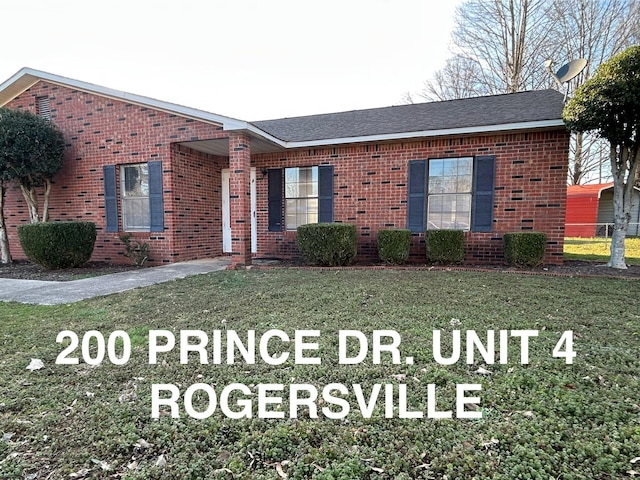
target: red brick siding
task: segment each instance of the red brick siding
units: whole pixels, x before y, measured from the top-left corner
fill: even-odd
[[[118,233],[106,233],[102,166],[162,160],[165,231],[158,233],[135,233],[136,237],[149,242],[153,261],[159,263],[220,255],[222,251],[221,168],[231,168],[232,245],[236,264],[249,263],[250,236],[248,232],[249,154],[249,139],[243,133],[227,133],[219,126],[40,81],[8,104],[9,108],[36,110],[36,97],[49,95],[52,118],[64,133],[67,144],[63,171],[55,177],[51,197],[51,220],[83,219],[97,222],[98,236],[93,259],[126,263]],[[409,160],[463,156],[496,155],[494,229],[492,233],[466,233],[467,262],[476,263],[501,261],[502,255],[502,234],[509,231],[538,230],[549,234],[546,263],[561,263],[564,228],[568,135],[564,130],[542,132],[456,137],[292,150],[250,156],[251,165],[257,168],[257,193],[258,257],[290,257],[298,255],[294,232],[268,232],[267,177],[262,175],[262,169],[329,164],[334,165],[334,216],[336,221],[356,223],[358,231],[360,258],[376,258],[377,231],[384,228],[406,228],[407,166]],[[23,258],[17,238],[17,224],[28,222],[28,212],[18,188],[12,184],[6,196],[6,214],[13,257]],[[176,144],[183,141],[230,137],[231,159],[204,154]],[[416,261],[425,259],[423,235],[415,235],[411,255]]]
[[[150,242],[152,260],[157,263],[216,255],[221,252],[221,227],[219,210],[220,198],[220,159],[197,154],[181,155],[172,146],[175,142],[229,136],[219,125],[208,124],[161,111],[100,96],[41,81],[10,102],[7,108],[24,109],[36,112],[36,97],[49,95],[52,119],[63,132],[66,143],[64,168],[55,178],[51,194],[50,220],[82,219],[97,222],[98,234],[93,259],[120,262],[127,262],[122,255],[124,249],[116,233],[106,233],[102,165],[118,165],[161,160],[165,174],[163,180],[165,217],[165,233],[135,233],[135,236]],[[17,237],[17,224],[28,222],[28,213],[18,188],[11,187],[7,195],[8,231],[14,258],[23,258]],[[216,211],[205,228],[199,229],[195,235],[185,227],[208,215],[209,211]],[[187,176],[209,179],[214,183],[195,187],[196,182]],[[206,209],[205,204],[211,205],[211,210]],[[174,166],[174,154],[178,163]]]
[[[446,138],[426,140],[298,150],[275,154],[255,155],[253,160],[259,172],[263,168],[303,166],[330,164],[334,166],[334,217],[336,221],[355,223],[357,227],[359,242],[358,254],[362,258],[375,258],[377,254],[377,231],[386,228],[406,228],[407,168],[409,160],[482,155],[496,155],[494,229],[492,233],[466,233],[466,261],[470,263],[483,263],[500,261],[503,257],[502,234],[513,231],[543,231],[549,234],[546,263],[561,263],[564,228],[568,135],[563,129],[549,132],[519,133],[485,136]],[[267,222],[267,178],[259,178],[257,187],[258,239],[258,257],[292,257],[298,254],[294,232],[269,232]],[[423,234],[413,238],[412,259],[419,260],[425,259]]]

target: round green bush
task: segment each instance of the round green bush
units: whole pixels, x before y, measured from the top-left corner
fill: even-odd
[[[351,264],[357,255],[357,233],[355,225],[344,223],[319,223],[302,225],[297,228],[297,241],[298,247],[306,262],[313,265],[328,266],[343,266]]]
[[[378,231],[378,252],[379,256],[384,262],[392,264],[403,264],[407,261],[410,252],[411,232],[406,229],[388,229]]]
[[[79,267],[86,263],[90,258],[94,248],[96,237],[96,225],[91,222],[41,222],[43,223],[26,224],[18,226],[18,235],[23,251],[29,260],[51,270]]]
[[[465,257],[464,246],[464,232],[461,230],[450,230],[439,229],[435,230],[427,230],[425,233],[425,238],[427,257],[430,262],[442,264],[451,264],[462,263]]]

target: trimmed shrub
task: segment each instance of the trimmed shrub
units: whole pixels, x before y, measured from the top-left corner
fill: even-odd
[[[446,230],[426,230],[425,236],[427,259],[433,263],[448,264],[462,263],[464,260],[464,232],[461,230]]]
[[[536,267],[543,263],[546,247],[547,237],[545,233],[541,232],[515,232],[504,234],[503,239],[504,243],[505,259],[509,265],[521,267]]]
[[[378,231],[378,253],[380,257],[384,262],[392,264],[404,264],[407,260],[409,256],[411,239],[411,231],[404,229],[388,229]]]
[[[79,267],[86,263],[92,255],[96,238],[96,224],[89,222],[41,222],[43,223],[26,224],[18,226],[18,232],[20,243],[25,254],[29,260],[46,268],[54,270],[58,269]]]
[[[357,234],[355,225],[344,223],[319,223],[302,225],[297,228],[297,241],[298,247],[306,262],[314,265],[327,266],[344,266],[352,263],[357,253]]]

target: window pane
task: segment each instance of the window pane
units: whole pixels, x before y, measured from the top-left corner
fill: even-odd
[[[457,177],[457,184],[456,191],[459,192],[471,192],[472,188],[472,176],[470,175],[462,175]]]
[[[465,158],[433,159],[429,161],[428,199],[427,212],[427,229],[459,229],[466,230],[470,229],[470,222],[473,160],[470,156]]]
[[[318,195],[318,167],[306,167],[304,168],[289,168],[285,169],[285,198],[304,198],[313,197]]]
[[[295,230],[298,226],[310,223],[317,223],[318,219],[318,199],[286,199],[286,212],[285,216],[286,228],[289,230]]]
[[[295,230],[298,226],[310,223],[317,223],[318,219],[318,167],[305,167],[303,168],[289,168],[285,169],[285,224],[287,230]]]
[[[126,165],[121,167],[121,186],[123,222],[123,229],[126,231],[139,230],[149,230],[150,226],[149,190],[148,171],[148,164],[144,164]]]
[[[458,170],[457,174],[460,175],[465,175],[472,176],[472,169],[473,159],[470,157],[464,157],[466,158],[462,158],[458,159]]]
[[[123,224],[124,230],[135,230],[148,229],[150,224],[150,219],[149,202],[148,198],[123,198],[122,202],[123,214]]]
[[[141,164],[139,165],[123,166],[124,178],[124,196],[148,196],[148,164]]]

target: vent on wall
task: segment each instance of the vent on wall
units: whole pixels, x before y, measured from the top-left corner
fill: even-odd
[[[45,119],[51,119],[50,104],[49,99],[46,95],[42,97],[37,97],[37,115]]]

